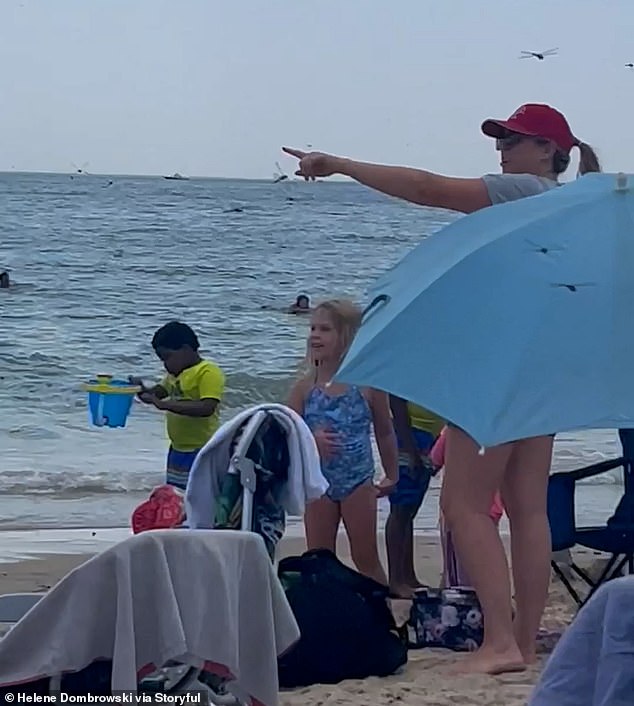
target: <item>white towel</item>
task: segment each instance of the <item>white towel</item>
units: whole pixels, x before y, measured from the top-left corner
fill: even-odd
[[[149,665],[163,666],[169,659],[199,667],[208,661],[224,667],[235,677],[239,690],[265,706],[278,705],[277,656],[287,650],[299,637],[298,627],[266,551],[262,538],[253,532],[217,531],[160,530],[138,534],[99,554],[68,574],[0,642],[0,685],[7,685],[79,670],[99,658],[113,659],[112,690],[136,691],[138,672]]]
[[[267,404],[252,407],[238,414],[219,428],[212,438],[200,451],[191,467],[186,492],[186,504],[187,525],[192,528],[210,528],[215,514],[215,507],[223,479],[229,468],[231,444],[237,430],[257,412],[263,410],[270,412],[283,428],[286,433],[290,463],[287,483],[280,496],[281,505],[287,514],[293,516],[303,516],[307,503],[323,496],[328,488],[328,483],[322,474],[319,455],[312,433],[302,418],[290,408],[280,404]]]

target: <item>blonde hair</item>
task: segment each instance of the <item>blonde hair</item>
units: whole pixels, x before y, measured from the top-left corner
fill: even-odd
[[[313,314],[321,310],[327,312],[332,322],[334,329],[338,336],[341,347],[341,358],[343,358],[349,349],[361,325],[362,319],[362,312],[361,308],[351,301],[344,299],[329,299],[321,302],[314,307]],[[307,344],[306,356],[304,366],[306,374],[315,370],[316,364],[312,357],[309,344]]]

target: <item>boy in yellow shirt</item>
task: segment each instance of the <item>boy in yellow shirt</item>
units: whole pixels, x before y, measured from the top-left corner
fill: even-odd
[[[173,321],[156,330],[152,340],[154,351],[163,363],[168,375],[158,385],[147,389],[137,377],[133,382],[141,385],[142,389],[138,396],[142,401],[166,412],[166,424],[170,445],[167,458],[166,482],[182,490],[186,488],[189,471],[198,452],[214,434],[219,425],[218,408],[224,392],[225,377],[222,371],[215,363],[201,359],[199,352],[199,341],[194,331],[184,323]]]

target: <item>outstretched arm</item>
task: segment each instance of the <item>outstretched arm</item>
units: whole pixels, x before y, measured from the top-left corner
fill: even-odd
[[[312,180],[317,177],[325,177],[337,174],[350,177],[362,184],[386,194],[421,205],[448,209],[466,213],[476,211],[491,205],[491,201],[483,179],[479,178],[460,178],[448,177],[413,168],[366,163],[317,152],[307,153],[297,149],[284,147],[283,151],[299,160],[297,175]]]

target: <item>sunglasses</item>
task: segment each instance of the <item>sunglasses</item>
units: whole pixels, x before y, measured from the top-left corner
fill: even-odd
[[[527,140],[531,140],[541,145],[545,145],[549,143],[548,139],[535,136],[525,135],[517,133],[508,133],[507,135],[496,139],[496,149],[499,151],[504,150],[508,150]]]
[[[507,150],[512,148],[516,146],[526,139],[528,139],[528,136],[516,133],[511,133],[507,135],[496,139],[496,150]]]

